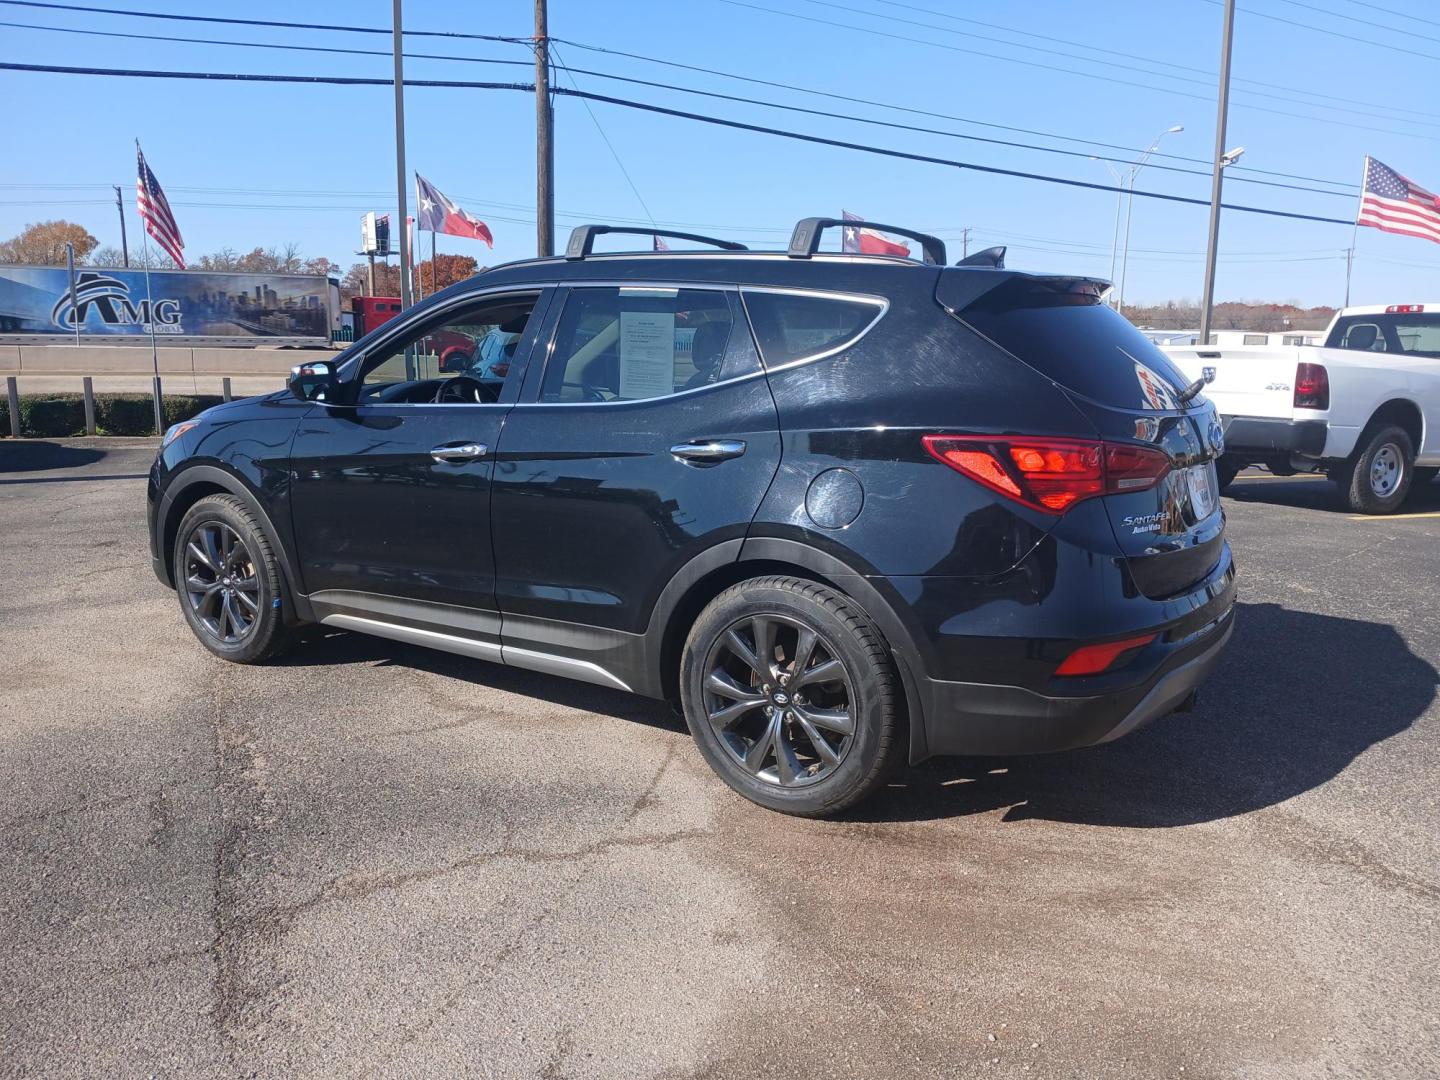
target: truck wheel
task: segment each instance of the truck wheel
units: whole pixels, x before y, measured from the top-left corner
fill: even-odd
[[[1384,425],[1375,430],[1357,452],[1336,475],[1349,508],[1358,513],[1381,515],[1394,513],[1404,501],[1414,479],[1414,451],[1410,436],[1401,428],[1394,425]]]
[[[1243,466],[1240,462],[1226,455],[1216,461],[1216,467],[1220,493],[1226,493]]]

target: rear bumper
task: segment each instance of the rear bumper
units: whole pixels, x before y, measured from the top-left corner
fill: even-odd
[[[1190,645],[1177,650],[1141,684],[1093,695],[1047,695],[1022,687],[926,680],[921,690],[927,698],[929,752],[940,755],[1010,755],[1061,751],[1111,741],[1179,708],[1211,674],[1234,628],[1233,608]]]
[[[1303,420],[1299,421],[1276,418],[1233,416],[1221,416],[1226,453],[1297,453],[1309,456],[1319,456],[1323,453],[1327,436],[1327,423],[1322,420]]]

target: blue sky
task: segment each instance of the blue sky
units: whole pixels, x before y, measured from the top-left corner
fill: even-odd
[[[580,88],[728,118],[977,163],[1108,184],[1107,168],[1087,154],[1128,155],[1052,135],[1142,149],[1170,125],[1163,152],[1204,160],[1213,153],[1215,80],[1222,13],[1218,0],[1117,0],[1113,2],[949,3],[944,0],[551,0],[551,34],[560,39],[948,115],[950,120],[836,101],[560,44],[558,59],[571,66],[781,103],[1073,151],[1074,157],[795,113],[573,74]],[[133,244],[133,139],[138,136],[173,205],[190,253],[297,242],[305,253],[353,263],[361,212],[395,206],[390,88],[161,81],[0,72],[8,151],[0,168],[0,235],[12,235],[28,222],[62,216],[84,223],[104,244],[119,242],[111,184],[124,184]],[[649,219],[777,247],[798,217],[850,211],[939,233],[958,252],[962,227],[972,228],[971,247],[1007,243],[1012,267],[1109,276],[1116,203],[1112,194],[811,145],[594,103],[556,102],[558,243],[581,220]],[[1440,11],[1417,0],[1240,0],[1228,145],[1248,148],[1241,166],[1353,185],[1344,189],[1254,172],[1231,172],[1226,201],[1351,219],[1365,153],[1440,191],[1440,114],[1433,110],[1440,53]],[[491,225],[497,246],[442,236],[439,248],[497,262],[534,253],[534,102],[525,93],[414,87],[407,91],[408,164]],[[389,58],[98,37],[0,25],[0,60],[89,66],[389,77]],[[1216,298],[1340,302],[1350,227],[1226,212]],[[1135,199],[1126,299],[1146,301],[1200,296],[1207,209]],[[233,27],[0,5],[4,23],[254,43],[388,50],[382,35]],[[1360,229],[1352,302],[1392,302],[1440,296],[1440,246]],[[406,28],[523,36],[530,34],[531,0],[407,0]],[[146,10],[386,27],[391,11],[384,1],[191,5],[162,0]],[[408,78],[522,81],[527,68],[416,58],[407,62]],[[407,51],[525,61],[527,47],[504,43],[412,37]],[[1209,177],[1146,168],[1136,187],[1208,199]],[[1234,182],[1239,176],[1325,188],[1335,195]],[[1161,164],[1207,172],[1203,163],[1155,158]],[[1034,136],[962,120],[1047,133]]]

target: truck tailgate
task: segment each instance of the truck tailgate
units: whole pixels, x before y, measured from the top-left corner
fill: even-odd
[[[1254,346],[1250,347],[1166,347],[1162,350],[1190,381],[1213,373],[1213,379],[1205,386],[1204,393],[1224,418],[1239,416],[1284,419],[1292,418],[1294,401],[1293,388],[1297,364],[1317,351],[1293,346]]]

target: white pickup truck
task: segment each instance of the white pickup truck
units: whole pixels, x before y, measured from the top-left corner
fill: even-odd
[[[1324,346],[1164,347],[1166,353],[1190,379],[1207,379],[1204,392],[1221,414],[1226,450],[1219,467],[1222,490],[1246,466],[1260,463],[1279,475],[1322,471],[1339,485],[1348,505],[1357,512],[1381,514],[1395,513],[1414,485],[1431,482],[1440,470],[1440,303],[1350,307],[1339,312],[1328,329]]]

